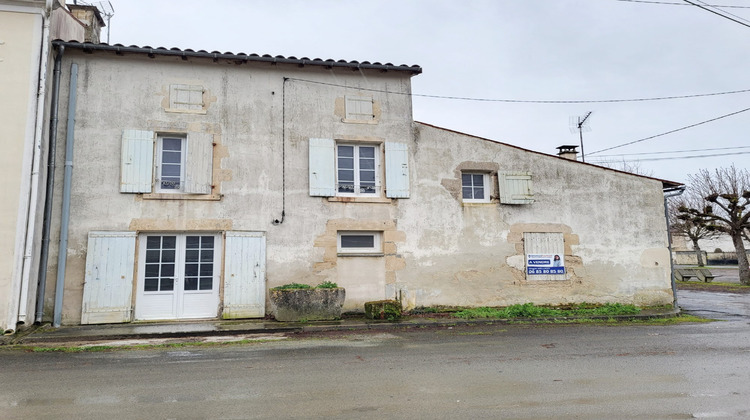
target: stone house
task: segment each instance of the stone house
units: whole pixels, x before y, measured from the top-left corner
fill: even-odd
[[[345,311],[362,311],[364,302],[396,297],[407,308],[438,305],[497,306],[517,303],[558,304],[585,302],[618,302],[652,306],[673,303],[662,189],[675,183],[616,171],[412,121],[411,78],[422,71],[416,66],[55,41],[58,103],[50,118],[58,118],[56,161],[73,163],[56,169],[53,210],[49,253],[51,257],[46,275],[45,316],[65,325],[132,321],[262,317],[268,314],[267,289],[292,282],[315,284],[330,280],[346,288]]]

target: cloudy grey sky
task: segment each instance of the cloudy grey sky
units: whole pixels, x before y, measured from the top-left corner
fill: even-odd
[[[546,153],[555,153],[558,145],[579,143],[578,133],[570,133],[570,119],[591,112],[590,131],[583,134],[587,162],[638,160],[641,169],[656,177],[686,183],[689,172],[734,164],[743,168],[750,168],[749,111],[678,132],[607,151],[595,152],[750,108],[750,92],[684,99],[634,102],[571,103],[552,104],[505,102],[501,100],[540,101],[614,100],[704,94],[750,89],[750,28],[678,0],[488,0],[210,0],[111,0],[115,10],[110,27],[110,44],[172,47],[317,58],[419,64],[425,72],[413,78],[413,94],[499,100],[483,101],[414,97],[414,118],[420,121]],[[706,4],[726,6],[721,11],[750,26],[750,0],[704,0]]]

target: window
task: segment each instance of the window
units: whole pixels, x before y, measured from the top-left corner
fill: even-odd
[[[180,192],[184,190],[185,170],[185,150],[186,142],[184,137],[164,136],[159,136],[158,141],[158,150],[157,155],[159,159],[157,177],[157,190],[160,192]]]
[[[169,101],[170,100],[168,111],[173,112],[205,113],[205,108],[203,99],[204,89],[202,85],[195,85],[173,84],[170,87]]]
[[[463,202],[473,203],[490,203],[490,190],[489,174],[483,173],[464,172],[462,175],[462,196]]]
[[[157,134],[153,131],[141,130],[123,130],[122,139],[120,191],[124,193],[151,193],[172,194],[176,196],[188,194],[211,194],[213,185],[213,133],[191,132],[184,134]]]
[[[382,163],[382,146],[378,144],[337,143],[334,139],[316,138],[309,138],[309,195],[327,197],[341,196],[346,197],[361,197],[368,200],[378,200],[384,195],[388,198],[409,198],[409,161],[408,146],[402,143],[388,142],[383,143],[385,159]],[[381,182],[384,173],[385,185]]]
[[[382,247],[381,232],[372,232],[355,231],[351,232],[339,232],[338,237],[338,253],[343,254],[378,254],[382,253]]]
[[[336,149],[337,183],[337,193],[340,195],[376,195],[379,191],[379,187],[378,182],[379,178],[378,173],[379,168],[378,161],[379,147],[370,145],[355,145],[339,144]]]
[[[530,204],[534,202],[532,186],[532,174],[529,172],[499,172],[498,176],[500,199],[501,204]]]
[[[566,280],[566,271],[564,257],[564,238],[563,233],[556,232],[552,233],[540,232],[526,232],[524,235],[524,246],[526,265],[526,276],[528,280]]]
[[[346,104],[346,117],[345,121],[352,122],[370,122],[375,120],[373,109],[373,101],[372,97],[362,96],[346,96],[345,100]]]

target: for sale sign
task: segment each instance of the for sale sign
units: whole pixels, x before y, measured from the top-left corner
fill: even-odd
[[[557,254],[527,254],[527,274],[532,275],[564,274],[565,274],[563,255]]]

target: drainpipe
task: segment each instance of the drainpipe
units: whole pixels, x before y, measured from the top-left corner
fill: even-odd
[[[71,181],[72,177],[74,144],[74,130],[77,94],[77,87],[78,65],[72,62],[70,77],[69,97],[67,113],[67,128],[64,171],[61,224],[60,233],[60,239],[58,251],[58,261],[53,326],[56,328],[60,327],[61,321],[66,263],[70,212]]]
[[[65,49],[65,45],[58,45],[53,72],[51,99],[49,142],[47,169],[47,177],[42,235],[42,245],[38,275],[37,298],[36,304],[35,323],[42,323],[47,276],[51,224],[55,174],[56,164],[57,135],[59,108],[59,96],[61,72],[61,62]]]
[[[677,308],[677,299],[676,286],[674,276],[674,268],[673,257],[672,242],[671,229],[668,210],[668,198],[679,196],[683,193],[686,187],[684,185],[677,187],[664,189],[664,208],[667,230],[668,244],[670,267],[670,277],[673,296],[673,307]]]
[[[28,299],[32,258],[34,250],[34,239],[36,231],[36,221],[41,158],[45,100],[46,96],[47,68],[49,49],[50,15],[52,8],[52,0],[47,0],[45,11],[42,16],[43,24],[38,84],[35,131],[29,205],[27,211],[27,224],[22,276],[22,286],[19,305],[18,323],[26,323],[28,308]]]

